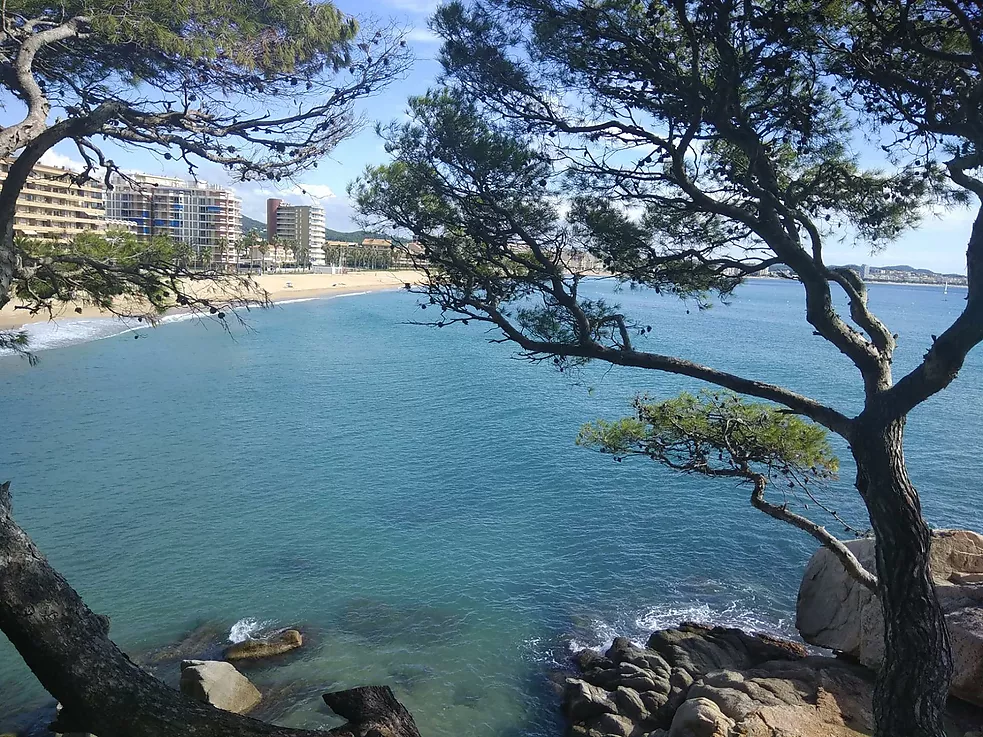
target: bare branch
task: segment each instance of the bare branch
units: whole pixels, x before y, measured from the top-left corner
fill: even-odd
[[[772,517],[790,524],[808,533],[834,554],[851,577],[877,596],[877,578],[866,569],[846,546],[823,527],[803,516],[793,512],[785,505],[777,505],[767,501],[764,496],[767,481],[763,475],[755,474],[753,478],[754,489],[751,496],[751,505]]]

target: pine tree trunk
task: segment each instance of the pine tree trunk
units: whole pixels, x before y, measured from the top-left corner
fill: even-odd
[[[922,516],[919,497],[908,476],[903,451],[904,419],[886,423],[873,422],[861,416],[851,443],[858,470],[857,487],[865,500],[876,539],[876,564],[879,596],[885,619],[885,656],[877,677],[874,694],[875,737],[945,737],[944,714],[952,672],[952,663],[948,634],[943,613],[936,595],[929,566],[930,531]]]

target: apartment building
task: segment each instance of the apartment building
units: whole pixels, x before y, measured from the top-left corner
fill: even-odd
[[[233,266],[237,260],[236,245],[242,238],[241,201],[231,190],[205,182],[192,182],[177,178],[138,174],[124,179],[118,176],[113,182],[113,187],[106,195],[106,214],[110,218],[132,222],[138,237],[167,236],[192,246],[202,260],[220,266]]]
[[[67,240],[83,232],[104,232],[107,228],[105,213],[105,194],[103,184],[97,180],[77,185],[71,178],[75,172],[61,168],[38,164],[33,169],[17,201],[14,228],[16,234],[24,237]],[[5,180],[12,162],[4,159],[0,164],[0,182]]]
[[[294,205],[279,199],[267,199],[267,232],[269,240],[296,245],[299,252],[305,252],[310,266],[316,267],[325,265],[325,217],[323,208],[309,205]]]

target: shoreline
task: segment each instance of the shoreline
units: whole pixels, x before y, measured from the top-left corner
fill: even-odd
[[[351,272],[343,274],[270,274],[253,277],[258,286],[266,291],[271,302],[275,304],[300,299],[312,299],[329,296],[337,296],[402,288],[407,282],[416,283],[421,279],[419,272],[408,270],[393,271],[377,271]],[[33,324],[95,319],[112,320],[128,323],[134,318],[123,318],[95,307],[67,303],[57,308],[51,317],[46,313],[31,315],[22,310],[14,310],[11,304],[0,311],[0,330],[16,330]],[[175,307],[164,312],[160,317],[188,312],[185,308]],[[81,307],[81,312],[76,312],[76,307]]]

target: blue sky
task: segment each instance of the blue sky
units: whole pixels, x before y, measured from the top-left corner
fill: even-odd
[[[408,30],[408,42],[417,59],[408,77],[361,104],[361,111],[372,121],[363,131],[339,145],[329,158],[319,164],[318,168],[296,178],[296,183],[235,183],[218,167],[201,166],[199,177],[229,185],[242,197],[244,215],[265,220],[265,202],[268,197],[279,197],[299,203],[314,201],[325,209],[327,227],[339,230],[356,229],[354,214],[346,195],[347,184],[367,165],[385,162],[388,157],[373,130],[373,122],[386,122],[405,117],[407,96],[421,93],[434,83],[440,68],[435,59],[440,43],[427,29],[427,21],[438,3],[427,0],[335,0],[341,10],[354,15],[371,25],[387,25],[391,20]],[[918,231],[907,235],[878,254],[870,255],[863,246],[829,241],[826,260],[830,263],[869,263],[873,265],[908,264],[944,272],[965,273],[965,250],[974,214],[969,208],[930,215]],[[180,165],[143,151],[121,151],[110,145],[107,152],[118,161],[127,161],[127,168],[154,174],[188,175]],[[72,145],[61,145],[47,157],[47,162],[66,165],[80,158]],[[16,102],[0,119],[4,123],[11,118]],[[311,195],[301,194],[296,185],[302,185]]]

